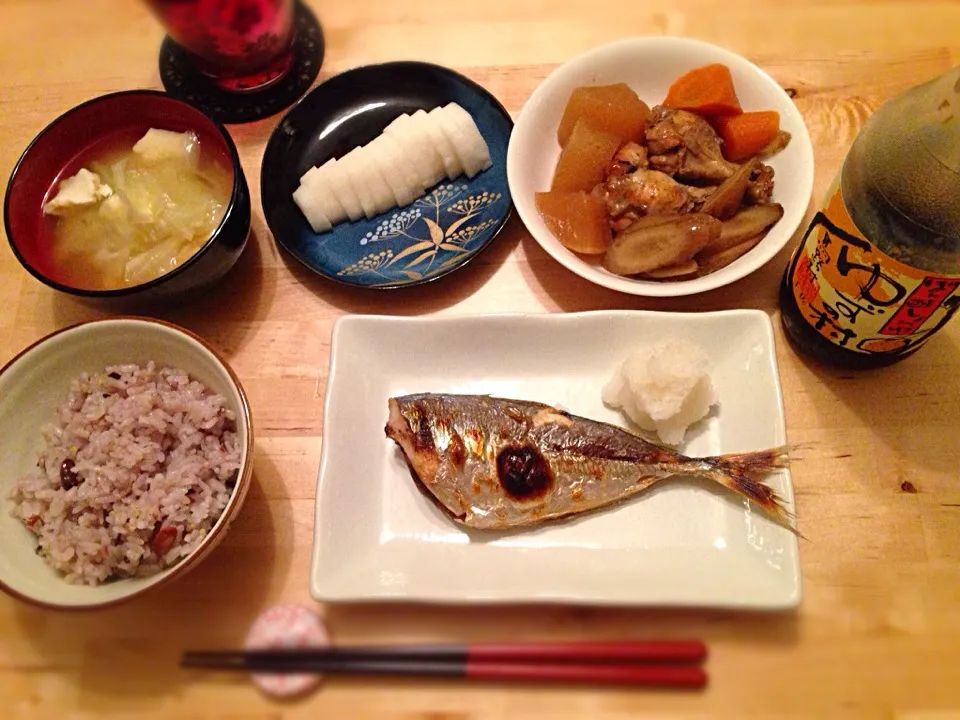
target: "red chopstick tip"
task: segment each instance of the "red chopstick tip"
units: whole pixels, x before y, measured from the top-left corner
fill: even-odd
[[[475,644],[467,648],[469,659],[489,661],[516,660],[529,660],[533,659],[578,662],[681,663],[691,663],[702,662],[707,656],[707,646],[700,640],[617,640],[613,641],[586,641],[487,643]]]
[[[633,665],[573,664],[467,661],[465,675],[469,678],[540,682],[547,681],[560,684],[567,683],[698,689],[705,687],[708,678],[705,670],[699,666],[677,665]]]

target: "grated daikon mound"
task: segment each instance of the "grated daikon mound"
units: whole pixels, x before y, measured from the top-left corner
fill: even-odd
[[[678,338],[670,338],[631,353],[623,362],[602,390],[602,400],[606,405],[622,410],[641,429],[656,432],[662,442],[672,445],[681,443],[688,427],[705,417],[718,399],[708,373],[709,359],[702,349],[690,341]]]

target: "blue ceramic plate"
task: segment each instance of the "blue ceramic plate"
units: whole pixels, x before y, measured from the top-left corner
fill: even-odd
[[[490,93],[467,78],[448,69],[422,62],[394,62],[357,68],[334,76],[316,87],[285,115],[273,132],[266,147],[261,168],[261,194],[265,219],[277,242],[308,268],[333,280],[352,285],[384,289],[414,285],[434,280],[465,265],[493,240],[513,210],[506,177],[506,154],[513,123],[508,113]],[[488,145],[493,166],[473,177],[442,182],[410,205],[354,222],[344,221],[325,233],[315,234],[291,197],[305,171],[373,140],[395,117],[421,109],[428,110],[455,101],[471,114]]]

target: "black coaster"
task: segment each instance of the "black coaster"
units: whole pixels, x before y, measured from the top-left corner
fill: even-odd
[[[161,80],[167,93],[200,109],[222,123],[234,124],[252,122],[272,115],[291,105],[301,97],[317,78],[324,57],[325,45],[321,26],[314,14],[302,3],[298,1],[296,11],[296,38],[292,49],[294,54],[293,65],[283,79],[263,89],[240,93],[228,92],[215,85],[211,79],[198,70],[187,52],[167,36],[161,45],[159,63]]]

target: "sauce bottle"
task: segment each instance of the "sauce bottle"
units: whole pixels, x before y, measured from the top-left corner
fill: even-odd
[[[819,212],[815,216],[788,265],[780,289],[781,319],[786,335],[796,349],[826,363],[855,368],[868,368],[891,364],[915,352],[960,310],[960,70],[958,66],[944,75],[892,98],[870,117],[855,140]]]

